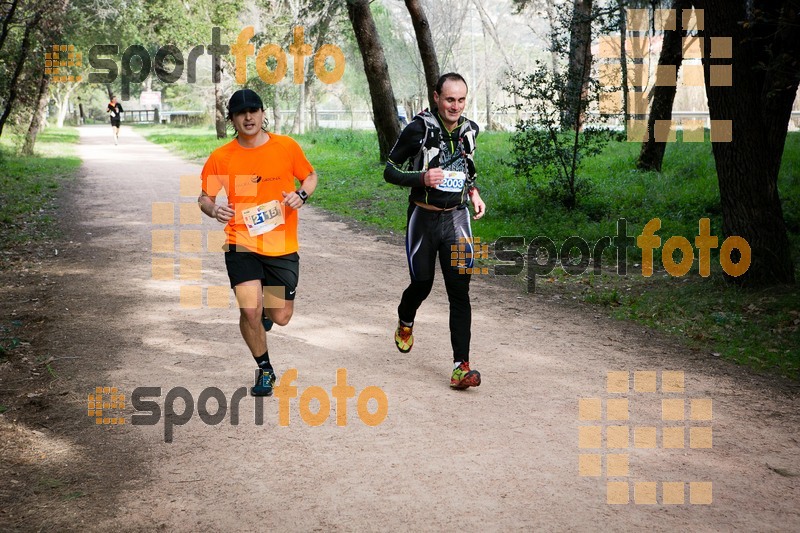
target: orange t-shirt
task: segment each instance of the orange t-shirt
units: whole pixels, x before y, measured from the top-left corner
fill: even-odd
[[[270,256],[280,256],[298,251],[297,229],[298,223],[298,214],[296,210],[282,204],[285,223],[266,233],[256,236],[250,235],[242,216],[243,211],[273,200],[283,201],[282,192],[290,193],[296,190],[295,177],[301,182],[314,171],[297,142],[290,137],[269,133],[269,141],[257,148],[245,148],[235,139],[212,152],[201,173],[202,189],[208,196],[215,197],[223,189],[236,214],[225,227],[227,244],[242,246],[260,254]]]

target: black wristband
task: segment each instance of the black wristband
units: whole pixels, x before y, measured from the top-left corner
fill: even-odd
[[[302,189],[297,189],[296,193],[301,199],[304,204],[306,203],[309,197],[308,193]]]

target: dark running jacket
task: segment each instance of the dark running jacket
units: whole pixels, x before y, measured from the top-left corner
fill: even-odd
[[[110,116],[110,120],[112,124],[118,124],[121,119],[121,115],[124,111],[120,103],[113,104],[109,102],[107,108],[107,112]]]
[[[414,117],[412,121],[402,132],[390,154],[384,172],[384,180],[390,183],[411,188],[409,201],[426,203],[441,208],[461,207],[467,203],[469,189],[474,186],[477,177],[473,158],[476,138],[480,130],[476,123],[462,116],[458,124],[451,132],[447,132],[436,114],[426,110]],[[456,171],[463,172],[466,178],[460,189],[457,181],[451,180],[440,186],[443,190],[424,186],[423,175],[427,169],[438,167],[445,171]]]

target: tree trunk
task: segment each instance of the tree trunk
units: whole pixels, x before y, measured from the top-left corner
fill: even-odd
[[[716,163],[723,216],[723,232],[725,236],[740,236],[748,242],[752,254],[750,268],[740,277],[728,277],[728,281],[747,286],[762,286],[794,282],[794,268],[777,186],[777,182],[792,106],[800,80],[800,33],[796,29],[800,21],[800,9],[796,0],[759,4],[758,19],[748,18],[745,1],[731,2],[727,0],[695,0],[695,9],[705,9],[705,31],[708,36],[732,36],[732,56],[735,60],[731,86],[712,86],[712,65],[732,65],[732,59],[704,59],[706,89],[712,126],[712,147]],[[732,137],[723,139],[724,131],[716,121],[730,121]]]
[[[294,117],[292,129],[292,134],[300,134],[304,133],[305,127],[305,100],[306,96],[305,89],[305,83],[299,85],[299,95],[296,110]]]
[[[214,86],[215,108],[215,121],[216,135],[217,139],[222,139],[227,137],[226,124],[226,104],[220,83],[215,83]]]
[[[646,102],[652,88],[648,92],[649,64],[646,64],[645,57],[650,57],[649,40],[655,36],[655,9],[653,0],[651,0],[649,12],[650,27],[642,31],[638,28],[630,32],[632,38],[630,42],[633,56],[634,73],[641,73],[634,79],[633,90],[634,94],[641,94]],[[630,113],[630,109],[626,109],[626,115],[629,120],[643,121],[647,119],[646,103],[644,108],[635,105],[634,112]],[[650,26],[653,30],[651,34]],[[629,73],[625,73],[627,78]]]
[[[592,63],[591,42],[591,28],[592,0],[574,0],[574,8],[570,31],[570,42],[569,61],[566,92],[565,90],[566,109],[562,117],[562,128],[580,130],[585,119],[585,103]]]
[[[7,13],[3,19],[2,25],[2,29],[0,29],[0,50],[2,50],[9,32],[10,25],[17,7],[19,3],[19,0],[12,0],[9,9]]]
[[[559,65],[559,59],[560,59],[558,38],[557,31],[558,17],[556,7],[551,1],[545,1],[544,3],[546,12],[550,27],[550,55],[553,74],[557,76],[560,72]]]
[[[31,34],[38,25],[42,17],[42,12],[37,12],[33,20],[30,24],[26,24],[20,49],[15,69],[9,82],[9,91],[2,114],[0,117],[0,135],[2,135],[2,131],[7,120],[10,115],[13,106],[17,98],[18,82],[23,69],[24,65],[27,60],[31,42]]]
[[[481,0],[472,0],[480,16],[484,32],[484,41],[488,33],[496,45],[510,73],[514,72],[516,62],[513,61],[505,51],[506,46],[500,39],[495,25],[486,11]],[[515,91],[512,95],[514,105],[515,117],[515,123],[521,119],[519,101],[519,96]],[[487,88],[488,91],[488,83]]]
[[[672,110],[677,88],[678,73],[682,64],[683,52],[683,37],[687,34],[682,29],[682,14],[684,9],[691,9],[692,0],[673,0],[671,8],[677,15],[675,31],[665,31],[658,66],[675,65],[675,78],[670,80],[672,84],[664,84],[664,80],[657,80],[657,84],[652,90],[652,100],[648,123],[648,138],[643,142],[637,165],[638,169],[661,171],[667,142],[656,142],[655,133],[656,121],[668,121],[672,119]]]
[[[487,131],[496,131],[501,129],[500,125],[503,122],[494,122],[492,118],[491,97],[490,88],[487,84],[485,97],[486,115],[486,127]]]
[[[69,84],[66,89],[64,93],[62,98],[57,99],[57,105],[58,109],[56,123],[56,128],[63,128],[64,122],[69,109],[69,103],[71,94],[77,87],[78,84]]]
[[[347,90],[346,89],[340,92],[339,92],[338,96],[344,108],[345,113],[342,117],[342,121],[346,120],[349,113],[351,123],[350,127],[351,131],[353,129],[354,121],[353,105],[351,99]]]
[[[397,117],[396,102],[393,92],[388,68],[383,50],[367,0],[347,0],[347,11],[360,49],[369,86],[375,125],[377,131],[381,161],[386,161],[389,153],[400,133],[400,125]]]
[[[433,94],[440,74],[440,69],[434,43],[427,18],[419,0],[405,0],[405,4],[411,17],[425,74],[429,104],[429,109],[433,110],[436,106],[433,98]]]
[[[69,104],[69,97],[65,95],[63,99],[57,102],[56,127],[60,129],[63,128]]]
[[[315,105],[309,101],[314,99],[315,68],[313,59],[308,61],[306,69],[306,76],[304,81],[300,88],[300,97],[294,119],[292,130],[295,133],[305,133],[307,129],[306,124],[306,114],[305,108],[308,103],[312,114],[311,119],[312,122],[311,129],[317,129],[318,127],[316,115],[313,115],[316,111]],[[327,39],[331,23],[338,9],[337,2],[334,0],[329,2],[323,13],[321,13],[319,22],[316,27],[316,38],[314,50],[319,50],[325,43]]]
[[[281,134],[282,120],[280,109],[279,98],[278,99],[279,92],[276,86],[273,86],[274,93],[272,105],[273,123],[273,130],[276,134]]]
[[[491,105],[491,80],[489,74],[490,70],[489,69],[488,48],[489,44],[486,37],[487,30],[485,25],[483,25],[484,47],[484,82],[486,90],[485,96],[486,118],[486,131],[492,131],[493,129]]]
[[[621,72],[622,91],[623,101],[623,127],[626,134],[628,130],[628,124],[630,119],[629,108],[630,94],[628,64],[628,59],[626,47],[627,37],[627,23],[626,0],[618,0],[620,37],[620,50]]]
[[[29,127],[22,150],[22,155],[33,155],[36,138],[41,128],[44,112],[47,106],[49,99],[48,89],[49,81],[49,77],[44,74],[44,70],[42,70],[39,86],[37,102],[37,106],[33,113]]]
[[[319,130],[319,120],[317,104],[316,95],[312,90],[309,95],[309,106],[310,124],[309,128],[311,131],[315,131]]]
[[[297,116],[299,116],[299,133],[301,134],[305,133],[306,127],[306,89],[305,84],[300,84],[300,96]]]

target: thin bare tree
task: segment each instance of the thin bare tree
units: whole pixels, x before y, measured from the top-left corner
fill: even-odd
[[[433,93],[440,74],[440,69],[435,47],[428,20],[419,0],[405,0],[405,4],[411,18],[415,33],[425,75],[429,105],[429,109],[434,109],[435,105],[433,97]]]
[[[397,114],[396,102],[393,91],[387,63],[382,45],[370,9],[369,0],[347,0],[347,10],[363,60],[365,72],[369,87],[373,113],[373,118],[377,132],[379,144],[380,160],[385,161],[388,157],[390,151],[400,133],[400,126]]]
[[[683,57],[683,39],[686,34],[682,29],[682,15],[684,10],[691,8],[692,0],[672,0],[671,11],[677,19],[670,22],[670,26],[676,29],[664,32],[663,42],[658,64],[659,68],[657,72],[658,79],[652,90],[650,111],[648,119],[648,138],[643,142],[637,165],[639,169],[661,171],[666,147],[666,140],[657,141],[655,133],[656,121],[670,121],[672,117],[673,104],[677,90],[677,80]],[[674,67],[674,69],[660,67]]]

